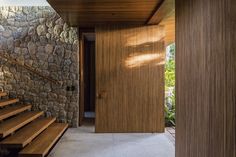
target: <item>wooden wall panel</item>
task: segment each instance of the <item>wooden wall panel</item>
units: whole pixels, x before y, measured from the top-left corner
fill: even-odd
[[[103,97],[96,100],[96,132],[164,132],[164,66],[165,54],[164,31],[163,27],[153,26],[114,26],[102,26],[96,28],[96,89],[98,97]]]
[[[165,30],[165,42],[166,46],[167,46],[175,42],[175,12],[172,12],[169,16],[165,17],[159,24],[160,26],[164,26]]]
[[[176,157],[236,157],[236,131],[235,127],[236,107],[236,23],[236,4],[235,0],[176,0],[176,70],[177,88],[176,92],[177,102],[176,150]]]

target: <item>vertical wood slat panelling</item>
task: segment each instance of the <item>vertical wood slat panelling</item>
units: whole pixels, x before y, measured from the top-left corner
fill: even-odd
[[[236,157],[236,131],[235,127],[236,105],[236,47],[235,41],[236,33],[236,13],[235,15],[236,5],[234,0],[211,0],[207,1],[203,0],[176,0],[176,98],[177,112],[176,141],[176,157]]]
[[[104,97],[96,100],[96,132],[164,132],[164,68],[165,52],[164,31],[163,27],[153,26],[124,26],[114,25],[112,26],[101,26],[96,28],[96,88],[97,94],[98,94],[105,90]]]
[[[236,157],[236,61],[236,43],[235,45],[236,37],[236,1],[234,0],[229,0],[227,4],[226,2],[227,7],[226,12],[227,10],[226,16],[228,19],[226,23],[226,33],[227,31],[226,37],[228,37],[226,43],[226,47],[225,52],[231,52],[226,54],[226,64],[227,62],[226,70],[226,74],[227,80],[226,84],[227,92],[228,97],[227,95],[226,103],[228,104],[226,110],[226,137],[225,142],[226,140],[225,146],[226,156],[228,157],[229,156]]]

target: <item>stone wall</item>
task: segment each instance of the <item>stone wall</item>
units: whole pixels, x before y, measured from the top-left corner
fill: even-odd
[[[69,123],[72,127],[77,127],[78,123],[78,85],[79,87],[78,76],[78,41],[77,30],[74,28],[70,28],[57,14],[51,7],[0,7],[0,50],[7,50],[6,54],[16,59],[19,63],[28,65],[43,74],[59,81],[60,83],[56,84],[31,73],[22,67],[11,64],[0,58],[0,87],[1,89],[10,93],[10,97],[19,97],[23,103],[31,103],[33,106],[33,110],[40,110],[45,111],[45,116],[49,117],[52,116],[57,117],[58,121]],[[68,91],[68,87],[74,86],[75,90]]]

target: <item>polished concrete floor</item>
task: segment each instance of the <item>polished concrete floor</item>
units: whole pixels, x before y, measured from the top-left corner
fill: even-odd
[[[168,133],[160,134],[94,134],[94,127],[90,126],[85,126],[87,127],[82,127],[74,129],[70,129],[66,132],[62,138],[49,155],[49,157],[175,157],[174,149],[175,151],[174,144],[171,140],[171,136],[168,135]]]

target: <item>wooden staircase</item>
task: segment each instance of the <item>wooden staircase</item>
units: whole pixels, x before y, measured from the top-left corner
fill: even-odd
[[[12,150],[18,150],[18,157],[45,157],[60,138],[66,130],[68,128],[68,124],[62,123],[56,123],[56,118],[42,118],[43,112],[41,111],[30,111],[32,106],[30,105],[20,105],[16,104],[20,99],[1,99],[0,102],[0,146],[7,149]],[[4,92],[0,92],[0,97],[4,97],[8,95]]]

